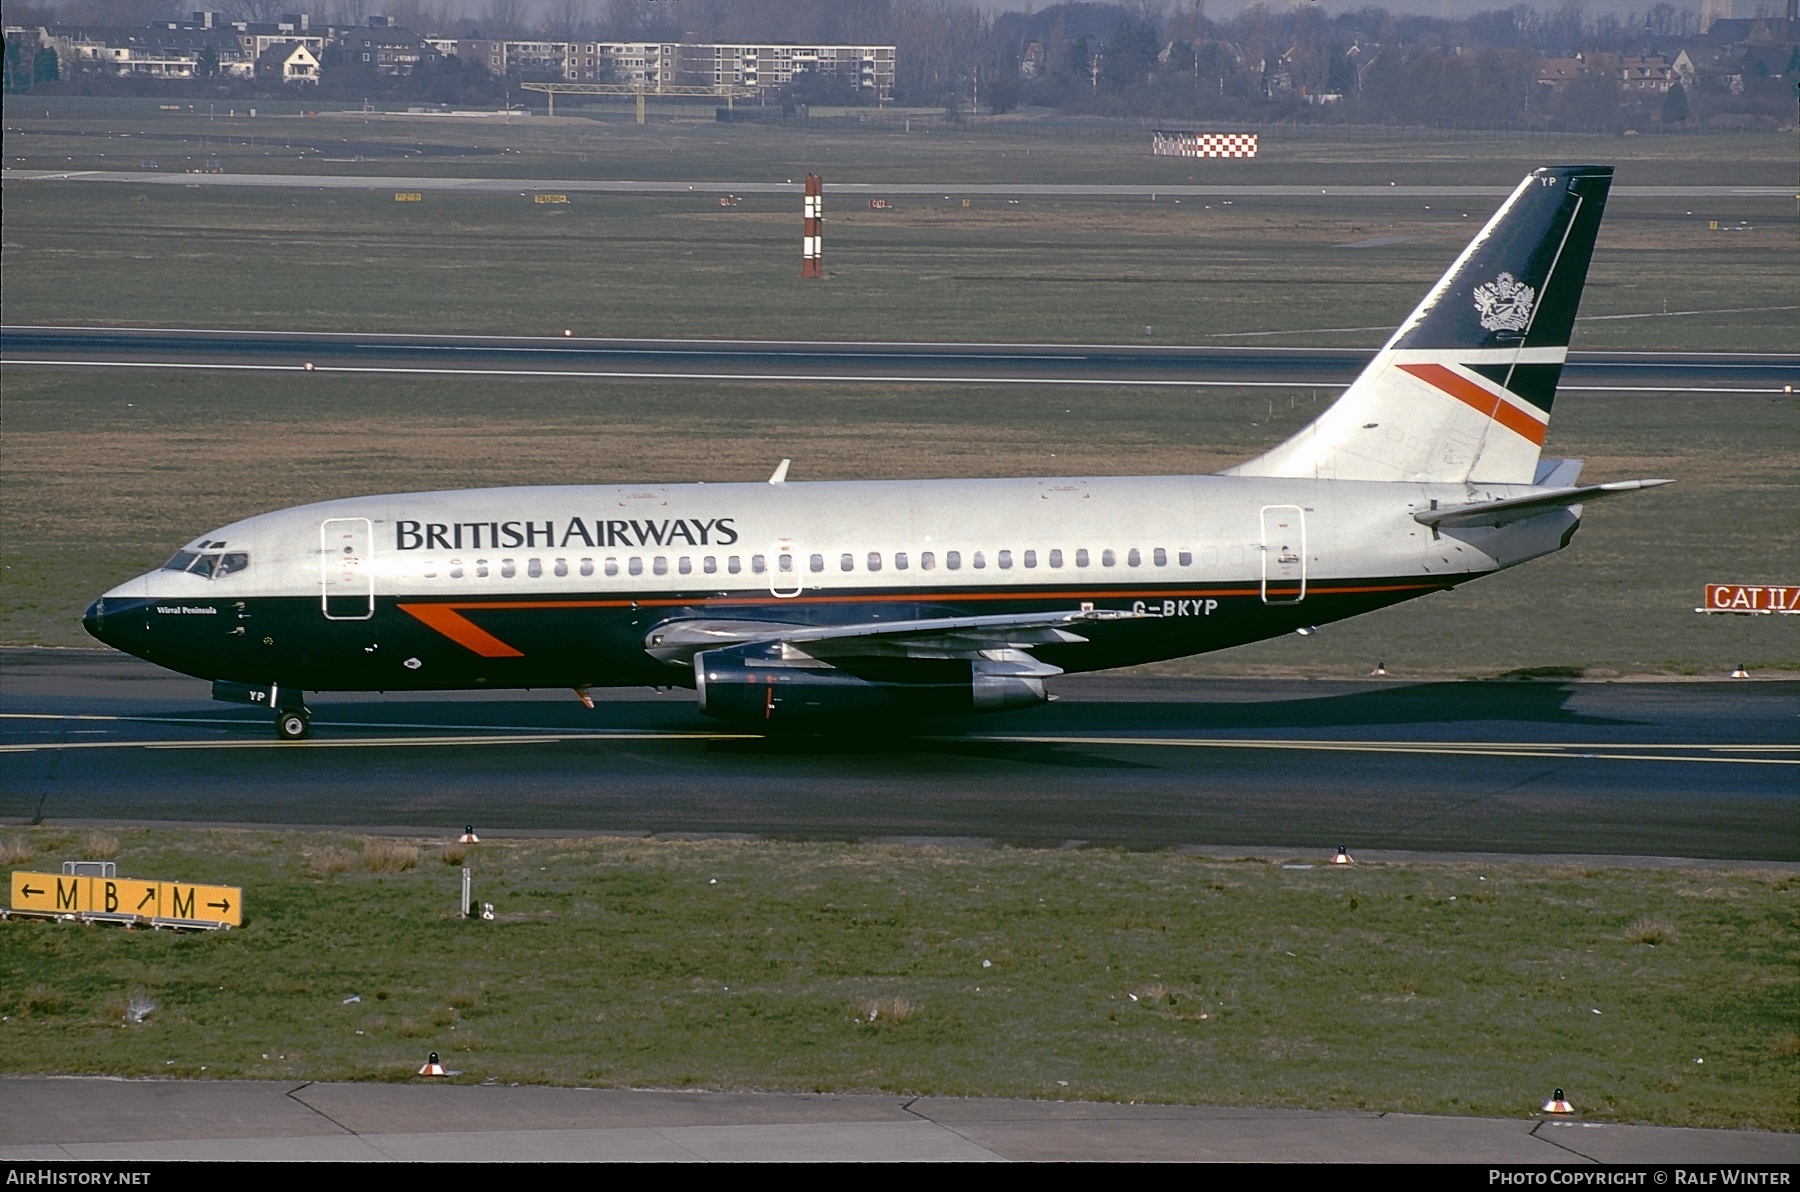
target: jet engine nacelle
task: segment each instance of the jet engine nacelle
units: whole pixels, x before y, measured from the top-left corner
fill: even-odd
[[[808,658],[804,665],[777,659],[749,657],[738,651],[707,651],[694,658],[699,711],[714,718],[755,725],[789,724],[797,721],[896,715],[922,717],[1024,708],[1049,701],[1042,674],[1020,673],[1024,668],[1010,661],[908,659],[904,667],[885,666],[883,659],[858,659],[826,666]]]

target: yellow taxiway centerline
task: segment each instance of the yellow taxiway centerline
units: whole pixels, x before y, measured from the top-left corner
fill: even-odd
[[[982,734],[915,738],[937,742],[1051,745],[1094,747],[1215,749],[1503,757],[1578,760],[1800,765],[1800,759],[1765,755],[1800,754],[1800,745],[1606,744],[1595,743],[1378,741]],[[524,732],[496,727],[483,734],[327,738],[297,742],[266,739],[59,741],[0,745],[0,753],[133,748],[165,750],[426,747],[554,744],[605,741],[749,741],[765,739],[761,734],[732,732],[592,730],[569,732]],[[105,717],[28,717],[15,714],[4,718],[93,720]]]

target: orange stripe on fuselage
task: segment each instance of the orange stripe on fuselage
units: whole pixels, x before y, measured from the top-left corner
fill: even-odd
[[[1471,381],[1443,365],[1431,363],[1397,365],[1399,369],[1412,375],[1495,420],[1505,427],[1541,448],[1546,432],[1546,425],[1499,396]]]
[[[397,607],[441,634],[481,656],[491,658],[522,657],[523,653],[466,619],[458,609],[472,606],[445,604],[403,604]]]

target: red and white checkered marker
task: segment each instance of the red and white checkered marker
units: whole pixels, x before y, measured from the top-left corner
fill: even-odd
[[[470,844],[479,842],[479,838],[474,831],[472,825],[467,825],[464,832],[459,838],[458,843]]]
[[[1566,1115],[1574,1114],[1575,1110],[1565,1098],[1564,1090],[1558,1087],[1554,1092],[1553,1097],[1543,1105],[1542,1112],[1549,1114]]]
[[[1258,133],[1208,133],[1172,130],[1154,130],[1153,135],[1153,154],[1199,158],[1255,158],[1258,150]]]
[[[427,1062],[419,1070],[417,1075],[421,1077],[445,1078],[448,1074],[440,1063],[438,1053],[431,1051]]]
[[[1344,865],[1354,864],[1353,859],[1348,853],[1345,846],[1340,845],[1336,855],[1333,860],[1333,864]]]

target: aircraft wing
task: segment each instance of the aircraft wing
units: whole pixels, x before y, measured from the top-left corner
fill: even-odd
[[[752,645],[778,645],[786,652],[822,660],[861,657],[973,659],[1008,650],[1027,650],[1037,645],[1086,642],[1079,627],[1096,622],[1136,618],[1139,614],[1118,610],[1077,609],[1037,613],[867,622],[828,626],[722,619],[677,620],[658,627],[646,638],[646,651],[671,665],[687,665],[701,651]]]
[[[1422,524],[1435,527],[1484,526],[1498,527],[1556,509],[1672,483],[1669,479],[1646,479],[1558,489],[1498,500],[1432,508],[1413,513],[1414,519]]]

